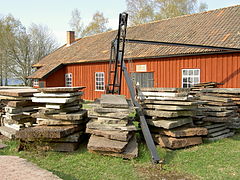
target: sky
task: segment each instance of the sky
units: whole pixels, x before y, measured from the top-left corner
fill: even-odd
[[[64,44],[66,40],[66,31],[71,30],[69,25],[69,21],[71,18],[71,14],[72,10],[76,8],[80,10],[82,19],[85,26],[91,21],[93,14],[97,11],[103,12],[104,17],[108,18],[109,22],[108,26],[113,29],[117,29],[118,23],[118,14],[126,10],[126,5],[125,0],[0,0],[0,16],[11,14],[17,19],[21,21],[24,26],[29,27],[32,23],[44,25],[48,26],[60,45]],[[235,5],[240,4],[240,0],[200,0],[200,2],[205,2],[208,6],[208,10],[216,9]]]

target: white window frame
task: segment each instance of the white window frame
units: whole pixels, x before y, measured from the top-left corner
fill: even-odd
[[[38,79],[34,79],[33,82],[33,87],[35,87],[39,86],[39,80]]]
[[[192,69],[188,68],[190,69],[182,69],[182,87],[187,88],[188,88],[194,85],[195,84],[201,83],[200,82],[200,76],[201,74],[200,69]],[[187,79],[187,80],[185,83],[184,80],[186,77]],[[184,84],[187,84],[187,87],[184,87]],[[195,74],[196,71],[198,71],[198,74]],[[184,73],[184,71],[187,71],[187,73]],[[195,80],[198,79],[198,81]],[[192,74],[191,72],[192,70]],[[192,83],[191,81],[192,79]]]
[[[68,73],[66,74],[65,75],[65,87],[72,87],[72,73]]]
[[[103,72],[95,72],[95,91],[105,91],[105,73]]]

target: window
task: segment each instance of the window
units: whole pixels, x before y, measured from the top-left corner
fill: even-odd
[[[39,80],[38,79],[34,79],[33,82],[33,86],[35,87],[39,86]]]
[[[65,74],[65,86],[68,87],[72,87],[72,73],[69,73]]]
[[[104,82],[104,72],[96,72],[95,75],[95,90],[98,91],[104,91],[105,88],[103,87],[105,87]]]
[[[200,69],[182,69],[182,87],[184,88],[188,88],[194,85],[195,84],[201,83],[200,82]]]
[[[139,84],[139,85],[141,88],[146,87],[153,87],[154,85],[154,76],[153,72],[147,72],[145,73],[131,73],[133,81],[135,82],[133,83]]]

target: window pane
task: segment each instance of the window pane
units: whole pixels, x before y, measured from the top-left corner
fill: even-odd
[[[189,74],[190,76],[193,75],[193,70],[189,70]]]
[[[199,75],[199,72],[201,71],[197,70],[194,70],[194,75]]]
[[[187,75],[187,70],[183,70],[183,75]]]

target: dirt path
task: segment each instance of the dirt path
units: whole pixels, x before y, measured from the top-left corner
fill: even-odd
[[[40,168],[24,159],[20,158],[16,156],[0,156],[0,179],[3,180],[61,180],[61,179],[52,173],[46,170]]]

